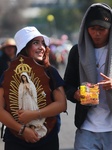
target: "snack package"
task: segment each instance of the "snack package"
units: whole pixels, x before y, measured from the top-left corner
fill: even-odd
[[[99,104],[99,85],[98,84],[94,84],[86,82],[82,83],[82,85],[80,87],[80,96],[81,94],[80,103],[83,105],[95,105]]]

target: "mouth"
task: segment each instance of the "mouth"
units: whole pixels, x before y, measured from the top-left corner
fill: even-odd
[[[43,58],[44,53],[41,51],[36,51],[35,53],[37,57],[42,57]]]
[[[39,55],[43,55],[44,53],[41,51],[36,51],[35,53]]]
[[[93,40],[97,42],[101,40],[101,38],[95,38],[95,39]]]

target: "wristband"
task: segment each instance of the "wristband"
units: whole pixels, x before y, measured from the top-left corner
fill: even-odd
[[[22,135],[25,129],[26,125],[22,125],[19,131],[18,135]]]

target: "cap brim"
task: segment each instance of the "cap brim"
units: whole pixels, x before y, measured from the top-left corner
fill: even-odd
[[[108,22],[100,20],[94,20],[88,23],[88,27],[91,27],[97,25],[101,26],[108,29],[110,28],[111,24]]]

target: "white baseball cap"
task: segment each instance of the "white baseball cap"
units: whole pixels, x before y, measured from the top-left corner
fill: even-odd
[[[14,38],[16,43],[17,49],[17,54],[26,46],[28,42],[32,40],[34,38],[39,37],[37,36],[42,36],[44,39],[46,46],[49,46],[50,42],[50,40],[47,36],[42,34],[33,26],[27,26],[29,27],[25,27],[21,29],[15,34]]]

